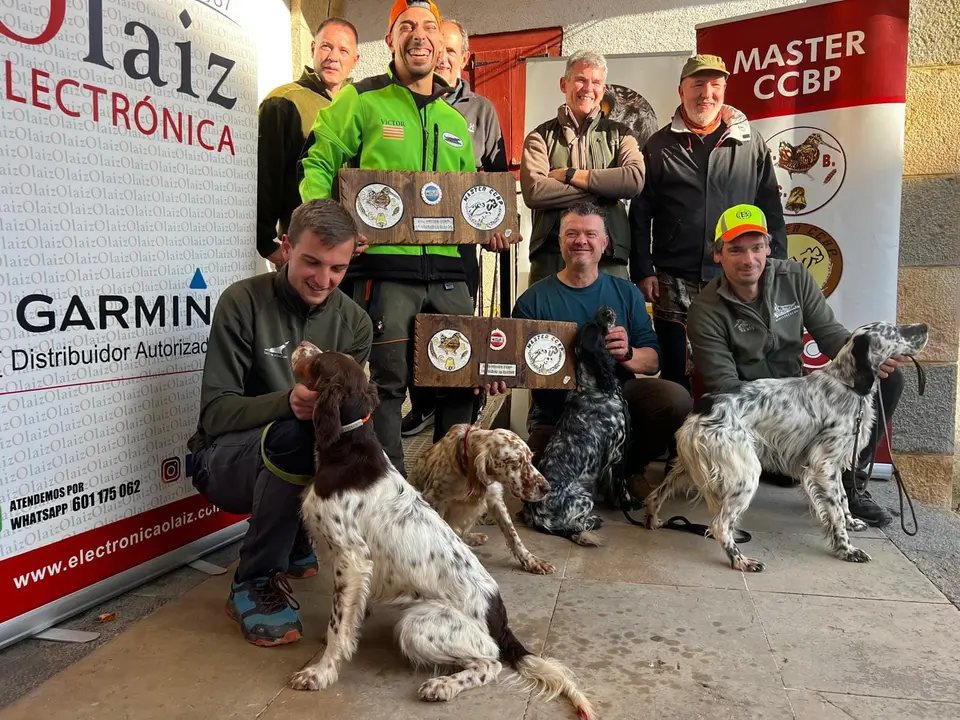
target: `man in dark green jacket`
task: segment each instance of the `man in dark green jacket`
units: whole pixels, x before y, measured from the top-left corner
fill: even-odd
[[[443,43],[437,6],[424,0],[395,0],[386,41],[393,54],[389,72],[344,88],[330,106],[319,111],[302,163],[303,177],[300,188],[303,200],[332,197],[338,170],[346,163],[368,169],[456,172],[475,172],[474,153],[466,120],[443,99],[453,89],[433,70]],[[374,339],[370,360],[371,378],[378,388],[380,403],[374,415],[376,433],[393,465],[405,475],[401,429],[401,408],[412,379],[413,327],[416,313],[473,315],[473,305],[465,280],[464,264],[457,245],[381,245],[370,247],[352,262],[346,278],[352,282],[352,298],[365,308],[373,321]],[[471,422],[474,391],[448,388],[438,393],[434,440],[441,438],[454,424]],[[490,244],[493,249],[504,250],[510,243],[499,233]]]
[[[770,258],[770,236],[765,214],[758,207],[745,204],[726,209],[716,225],[713,258],[721,267],[721,274],[712,280],[694,299],[689,309],[688,328],[696,374],[701,378],[707,393],[735,392],[741,383],[758,379],[796,377],[801,375],[804,328],[810,333],[823,354],[833,359],[852,334],[839,323],[811,274],[802,264],[789,260]],[[880,403],[888,420],[892,418],[903,389],[903,376],[897,365],[908,358],[894,357],[880,367],[880,401],[877,405],[872,440],[861,452],[858,467],[843,478],[851,514],[875,526],[885,526],[892,519],[887,511],[874,502],[867,491],[854,492],[854,482],[861,491],[866,480],[866,468],[881,437]]]
[[[291,214],[301,204],[297,166],[304,144],[311,130],[318,110],[330,103],[340,89],[349,82],[349,76],[359,58],[357,30],[350,22],[340,18],[326,18],[319,26],[311,46],[313,69],[306,67],[297,81],[281,85],[270,92],[259,106],[258,121],[257,252],[279,268],[284,262],[279,240],[287,230]]]
[[[244,638],[255,645],[268,646],[297,641],[303,631],[285,577],[302,578],[315,574],[319,566],[299,517],[302,491],[314,474],[314,433],[312,414],[317,393],[295,379],[290,356],[302,340],[309,340],[321,349],[346,353],[362,364],[369,358],[372,336],[371,322],[362,309],[338,289],[357,244],[358,231],[349,213],[333,201],[313,201],[300,206],[291,217],[289,232],[280,242],[285,262],[280,272],[261,274],[233,283],[219,298],[210,332],[202,382],[198,429],[188,444],[195,457],[194,485],[210,502],[227,512],[251,516],[227,605],[227,612],[239,622]]]

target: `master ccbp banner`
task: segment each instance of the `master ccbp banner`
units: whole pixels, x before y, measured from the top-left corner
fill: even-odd
[[[697,52],[721,55],[730,71],[725,101],[743,111],[765,139],[775,163],[787,229],[789,256],[809,268],[841,323],[851,329],[873,321],[896,321],[898,254],[903,157],[909,0],[845,0],[814,4],[697,27]],[[813,369],[827,362],[808,336],[804,364]]]
[[[0,47],[3,78],[0,117],[0,500],[0,645],[6,644],[189,559],[241,532],[243,519],[212,508],[191,486],[186,443],[196,426],[206,341],[217,298],[229,284],[255,272],[250,249],[255,227],[257,66],[255,48],[230,13],[231,0],[7,0],[0,5]]]

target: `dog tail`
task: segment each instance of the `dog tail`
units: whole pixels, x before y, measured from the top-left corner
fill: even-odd
[[[570,670],[558,661],[538,656],[529,652],[508,626],[506,611],[499,591],[491,599],[488,611],[488,629],[491,636],[496,642],[500,652],[500,659],[513,668],[519,676],[540,692],[538,696],[546,695],[545,701],[549,701],[561,695],[568,699],[577,711],[579,720],[597,720],[597,716],[589,700],[576,686],[576,678]]]

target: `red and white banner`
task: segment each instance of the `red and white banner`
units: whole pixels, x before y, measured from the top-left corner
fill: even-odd
[[[873,321],[896,321],[898,257],[904,136],[909,0],[841,0],[803,6],[722,21],[697,27],[697,52],[722,56],[730,73],[725,102],[743,111],[765,140],[774,159],[787,229],[789,257],[808,266],[841,322],[851,329]],[[813,370],[827,362],[808,334],[805,340],[804,364]]]
[[[876,320],[896,320],[897,276],[903,155],[909,0],[842,0],[726,21],[697,28],[697,52],[721,55],[730,71],[725,101],[743,111],[765,139],[774,159],[788,231],[788,253],[813,273],[841,322],[852,328]]]
[[[0,21],[0,359],[0,647],[197,555],[243,530],[242,519],[212,507],[192,488],[186,444],[196,426],[206,341],[217,298],[230,283],[254,273],[257,109],[257,51],[232,15],[231,0],[7,0]]]

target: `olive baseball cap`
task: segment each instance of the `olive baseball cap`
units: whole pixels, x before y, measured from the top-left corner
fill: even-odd
[[[768,236],[767,220],[762,210],[755,206],[747,204],[741,204],[732,207],[725,211],[720,217],[717,224],[715,234],[715,241],[729,242],[746,233],[760,233]]]
[[[722,58],[716,55],[700,54],[692,57],[687,60],[682,69],[680,79],[681,81],[687,77],[696,73],[704,71],[710,71],[722,73],[728,78],[729,73]]]

